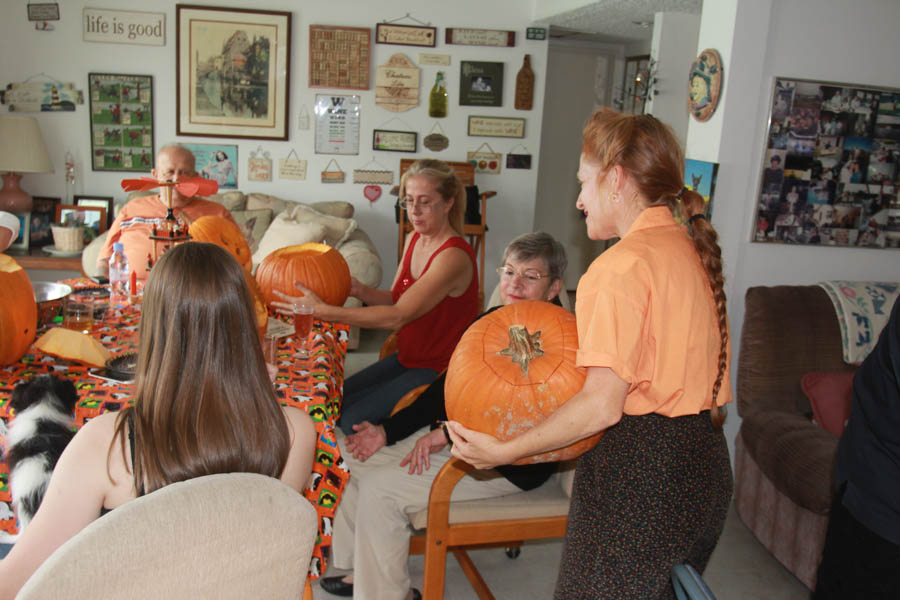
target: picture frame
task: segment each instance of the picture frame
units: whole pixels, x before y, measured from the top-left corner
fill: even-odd
[[[371,28],[316,25],[309,25],[309,88],[333,88],[363,90],[370,90],[371,36]]]
[[[445,28],[445,43],[450,44],[480,46],[505,47],[511,47],[515,46],[515,31],[507,30],[481,29],[473,28]]]
[[[177,135],[253,139],[288,140],[291,40],[291,12],[177,4],[176,9],[176,131]],[[242,51],[232,40],[236,37],[247,40],[247,49]]]
[[[46,246],[54,243],[50,226],[54,222],[56,214],[56,207],[60,202],[60,198],[54,197],[40,197],[32,196],[33,204],[31,214],[30,237],[30,247],[34,248]]]
[[[851,83],[812,80],[775,76],[772,81],[765,145],[757,190],[754,224],[750,235],[753,242],[845,247],[900,248],[900,89]]]
[[[195,155],[195,168],[198,175],[208,179],[213,179],[217,181],[220,190],[237,189],[239,160],[238,151],[238,146],[233,144],[207,144],[181,143]]]
[[[92,229],[95,237],[107,230],[106,224],[107,220],[106,209],[102,207],[70,205],[71,204],[60,204],[56,206],[55,223],[60,223],[79,222]]]
[[[480,106],[502,106],[503,78],[503,62],[460,61],[459,105]]]
[[[378,150],[398,152],[410,152],[415,153],[417,150],[417,132],[375,129],[373,131],[373,150]]]
[[[316,154],[336,154],[355,155],[359,154],[359,146],[361,107],[361,99],[360,95],[317,94],[314,107],[315,123],[315,140],[314,149]]]
[[[89,85],[91,158],[92,171],[129,171],[148,172],[153,168],[154,155],[153,83],[151,75],[134,75],[99,73],[89,73],[88,78]]]
[[[375,43],[382,44],[404,45],[426,47],[436,47],[437,27],[421,25],[411,25],[387,23],[377,23],[376,28]]]
[[[99,196],[74,195],[73,199],[76,206],[85,207],[104,208],[106,212],[106,229],[111,227],[114,216],[113,197]]]
[[[28,252],[30,245],[31,211],[27,212],[16,212],[12,213],[19,219],[20,229],[18,235],[14,241],[10,244],[9,248],[26,252]]]
[[[520,138],[525,138],[525,118],[498,117],[471,115],[468,118],[467,135],[472,136]]]

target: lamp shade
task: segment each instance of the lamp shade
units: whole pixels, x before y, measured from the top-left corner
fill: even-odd
[[[54,172],[37,120],[28,116],[7,114],[0,116],[0,172],[25,173],[50,173]]]

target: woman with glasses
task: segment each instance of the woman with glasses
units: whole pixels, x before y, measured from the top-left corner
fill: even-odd
[[[474,251],[463,238],[466,197],[465,188],[447,163],[432,159],[421,159],[412,164],[400,180],[399,197],[413,227],[405,242],[404,254],[390,290],[378,290],[352,280],[350,295],[359,298],[367,306],[350,308],[324,304],[314,293],[300,285],[296,286],[313,305],[316,318],[368,328],[398,330],[398,351],[349,378],[345,382],[339,427],[349,436],[362,421],[377,422],[388,415],[397,399],[413,388],[430,383],[447,367],[451,354],[463,332],[478,313],[478,281]],[[295,298],[283,296],[285,301],[272,304],[289,312]]]
[[[343,457],[352,474],[335,516],[333,534],[333,563],[336,568],[354,570],[350,575],[323,578],[321,587],[332,594],[357,598],[421,598],[419,591],[411,589],[407,562],[410,536],[408,515],[426,508],[432,482],[444,463],[451,458],[445,431],[435,425],[447,419],[444,403],[444,375],[441,375],[409,406],[377,425],[364,421],[356,433],[341,440]],[[521,300],[540,300],[557,302],[567,261],[563,246],[547,233],[528,233],[515,238],[504,251],[499,290],[503,306]],[[544,483],[558,469],[555,462],[533,465],[500,467],[496,470],[466,475],[454,488],[453,500],[471,500],[502,496],[534,488]]]
[[[716,231],[705,218],[706,207],[700,194],[683,187],[684,157],[673,131],[651,115],[626,115],[602,108],[591,117],[583,130],[578,178],[582,187],[575,207],[585,212],[587,236],[595,240],[619,237],[620,241],[595,259],[578,284],[576,310],[579,344],[575,362],[588,372],[582,389],[541,423],[504,443],[453,422],[447,424],[455,455],[481,469],[514,462],[517,458],[558,448],[605,430],[598,444],[578,459],[565,546],[555,593],[556,599],[581,598],[627,599],[675,598],[669,577],[674,563],[688,563],[702,573],[721,534],[734,485],[723,427],[725,403],[732,401],[729,372],[730,350],[721,254]],[[685,227],[675,222],[673,209],[688,221]]]

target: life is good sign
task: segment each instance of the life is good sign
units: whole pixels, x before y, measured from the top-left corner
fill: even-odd
[[[83,8],[83,40],[93,42],[164,46],[166,29],[165,18],[165,13],[156,13],[90,8]]]

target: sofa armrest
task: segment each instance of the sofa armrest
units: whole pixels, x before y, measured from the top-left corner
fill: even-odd
[[[744,416],[741,425],[741,436],[747,451],[751,455],[765,475],[771,480],[778,490],[802,507],[819,514],[827,514],[831,505],[835,455],[839,439],[799,414],[781,411],[755,411]]]
[[[356,228],[337,249],[346,260],[352,276],[365,285],[378,288],[382,278],[382,262],[372,242],[364,231]]]

